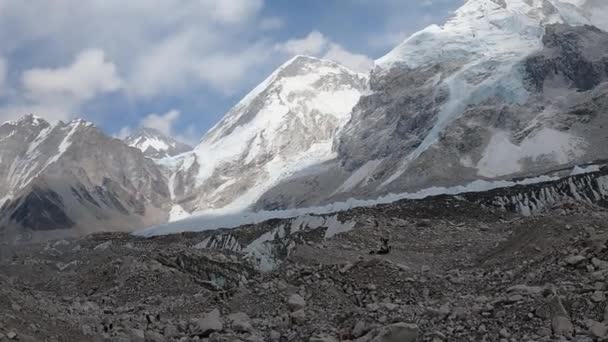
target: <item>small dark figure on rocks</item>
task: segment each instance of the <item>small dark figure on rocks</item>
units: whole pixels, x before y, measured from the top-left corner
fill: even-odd
[[[391,247],[389,244],[389,238],[383,237],[381,239],[381,246],[379,250],[375,251],[370,251],[369,255],[375,255],[373,254],[381,255],[385,255],[390,253]]]

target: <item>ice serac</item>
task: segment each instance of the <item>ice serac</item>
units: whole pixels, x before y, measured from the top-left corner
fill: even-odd
[[[142,127],[128,137],[124,139],[125,143],[130,146],[141,150],[145,156],[156,159],[172,157],[185,152],[191,151],[192,147],[173,138],[164,134],[156,129],[146,127]]]
[[[413,35],[385,56],[377,60],[370,77],[370,93],[363,96],[353,110],[350,120],[336,137],[337,159],[315,174],[308,174],[275,187],[262,197],[258,204],[260,208],[283,206],[311,205],[308,184],[324,184],[314,190],[326,202],[353,197],[367,197],[415,190],[432,186],[451,186],[475,180],[534,175],[560,165],[571,165],[608,157],[608,150],[600,148],[608,142],[601,128],[608,124],[608,33],[600,29],[585,1],[531,0],[469,0],[442,26],[431,26]]]
[[[131,230],[144,226],[165,221],[168,212],[169,193],[165,180],[158,167],[138,150],[129,147],[121,141],[107,136],[92,124],[82,120],[76,120],[66,123],[51,124],[33,115],[28,115],[18,121],[3,123],[0,128],[0,235],[9,236],[31,232],[55,236],[80,234],[89,232],[113,230]]]
[[[222,120],[206,134],[194,151],[163,162],[166,167],[174,169],[170,183],[176,202],[188,212],[218,209],[229,211],[247,208],[272,186],[296,173],[336,157],[332,146],[334,138],[350,118],[352,108],[367,89],[367,77],[352,71],[334,62],[298,55],[279,68],[228,112]]]

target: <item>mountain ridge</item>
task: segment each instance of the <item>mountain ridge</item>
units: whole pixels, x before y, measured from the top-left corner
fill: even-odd
[[[192,150],[192,147],[169,136],[156,129],[147,127],[141,127],[125,138],[123,139],[127,145],[134,147],[140,150],[148,157],[156,159],[160,159],[175,156]]]
[[[178,200],[188,212],[230,208],[234,210],[244,209],[252,204],[258,196],[277,182],[305,168],[331,158],[333,136],[348,120],[350,111],[367,87],[367,78],[334,62],[307,56],[299,55],[284,63],[233,107],[220,122],[210,129],[193,151],[173,160],[175,194],[187,201]]]
[[[370,79],[371,91],[363,96],[353,110],[351,118],[335,141],[338,158],[326,163],[323,170],[281,183],[263,196],[254,207],[261,209],[313,206],[351,198],[365,198],[412,191],[434,186],[451,186],[481,179],[528,176],[558,165],[569,166],[607,157],[598,147],[606,143],[600,130],[606,123],[606,74],[605,70],[607,33],[590,25],[583,8],[559,1],[504,1],[481,0],[468,2],[442,27],[435,25],[414,34],[377,62]]]

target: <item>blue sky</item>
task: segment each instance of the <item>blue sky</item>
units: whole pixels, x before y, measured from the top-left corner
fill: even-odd
[[[308,54],[335,60],[363,72],[371,66],[372,60],[381,56],[412,33],[432,23],[442,23],[464,0],[129,0],[54,0],[0,0],[0,94],[0,121],[11,120],[28,113],[34,113],[53,121],[83,117],[92,121],[109,134],[124,135],[141,125],[154,127],[193,144],[242,97],[277,67],[294,54]]]

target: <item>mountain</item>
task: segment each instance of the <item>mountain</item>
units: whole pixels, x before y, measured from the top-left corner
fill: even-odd
[[[288,180],[268,191],[257,203],[256,208],[280,208],[315,204],[353,197],[372,197],[436,186],[450,186],[480,179],[502,179],[537,174],[557,166],[570,165],[608,157],[606,128],[608,120],[608,33],[596,27],[593,17],[581,1],[470,0],[463,5],[445,25],[429,27],[413,35],[385,56],[377,60],[370,77],[371,92],[364,95],[353,110],[351,118],[335,139],[337,157],[312,173]]]
[[[119,140],[108,137],[91,123],[79,119],[68,123],[59,122],[53,125],[33,115],[28,115],[18,121],[5,123],[0,126],[0,190],[0,234],[9,236],[27,231],[55,236],[106,230],[128,230],[165,221],[168,210],[169,192],[164,178],[158,167],[138,150],[130,147]]]
[[[265,192],[280,181],[308,168],[334,158],[333,139],[349,120],[351,110],[362,94],[367,91],[367,77],[352,71],[334,62],[303,56],[296,56],[280,67],[229,111],[222,120],[205,135],[200,143],[193,151],[161,163],[173,171],[169,183],[175,202],[179,203],[178,212],[185,210],[189,212],[217,209],[227,211],[247,208]]]
[[[142,127],[126,138],[124,140],[127,145],[134,147],[142,151],[146,157],[157,159],[174,156],[186,152],[191,151],[192,147],[176,140],[155,129],[146,127]]]

